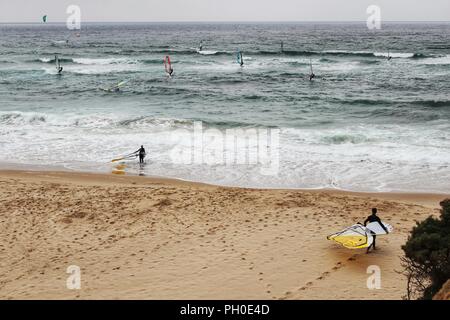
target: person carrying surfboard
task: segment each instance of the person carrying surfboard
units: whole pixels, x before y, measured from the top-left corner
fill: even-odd
[[[366,226],[368,222],[369,223],[378,222],[383,229],[386,233],[386,234],[390,234],[388,230],[377,215],[377,208],[372,208],[372,214],[366,218],[366,219],[364,222],[364,226]],[[376,250],[375,244],[376,240],[376,234],[374,233],[372,234],[373,238],[373,242],[367,249],[366,253],[369,253],[370,248],[373,247],[373,250]]]

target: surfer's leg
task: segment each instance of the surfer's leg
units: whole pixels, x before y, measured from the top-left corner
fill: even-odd
[[[376,237],[374,234],[373,238],[373,242],[372,247],[373,245],[373,250],[376,250]]]

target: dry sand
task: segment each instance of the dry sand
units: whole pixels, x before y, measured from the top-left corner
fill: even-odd
[[[405,194],[361,194],[336,191],[258,190],[220,187],[162,179],[60,172],[0,171],[0,298],[5,299],[288,299],[401,299],[405,292],[405,280],[400,273],[401,247],[416,221],[438,213],[438,205],[445,195]],[[327,240],[326,236],[365,218],[373,207],[378,207],[380,217],[394,226],[394,234],[377,238],[379,250],[367,255],[364,250],[351,251]],[[81,267],[81,290],[66,289],[67,268],[70,264]],[[367,268],[370,264],[381,267],[381,290],[367,290]]]

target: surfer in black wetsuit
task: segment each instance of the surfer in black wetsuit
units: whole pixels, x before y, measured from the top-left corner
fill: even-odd
[[[367,224],[367,223],[378,222],[382,228],[383,228],[387,235],[389,232],[382,222],[380,218],[377,215],[377,208],[373,208],[372,210],[372,214],[369,216],[367,218],[364,222],[364,226],[368,225]],[[367,254],[372,246],[374,251],[375,250],[376,250],[375,244],[376,242],[376,236],[375,234],[371,234],[373,235],[373,242],[367,249]]]
[[[169,76],[172,76],[174,71],[172,67],[170,67],[169,74]]]
[[[146,153],[145,149],[142,144],[141,147],[134,153],[137,153],[139,157],[139,161],[140,163],[144,163],[144,159],[146,155]]]
[[[61,74],[63,70],[63,68],[61,65],[58,70],[58,74]]]

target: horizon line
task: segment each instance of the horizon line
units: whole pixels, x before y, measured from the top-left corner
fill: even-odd
[[[89,24],[98,23],[98,24],[103,23],[109,24],[116,23],[134,23],[138,24],[151,23],[196,23],[277,23],[281,24],[304,23],[366,23],[366,20],[291,20],[293,21],[287,20],[272,20],[274,21],[266,20],[218,20],[214,21],[202,20],[185,20],[187,21],[180,20],[168,21],[156,20],[154,21],[86,21],[81,23]],[[381,22],[384,23],[450,23],[450,20],[388,20]],[[0,24],[43,24],[41,25],[50,24],[64,24],[67,22],[65,21],[44,22],[40,21],[28,21],[24,22],[12,21],[7,21],[3,22],[0,22]]]

